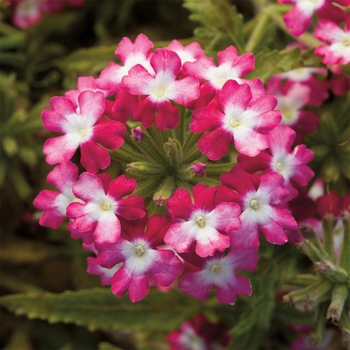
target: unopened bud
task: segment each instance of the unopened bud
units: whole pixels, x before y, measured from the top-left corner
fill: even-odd
[[[138,142],[142,142],[144,139],[145,135],[143,129],[139,126],[131,130],[131,136],[134,140]]]
[[[197,161],[191,166],[191,170],[194,174],[199,175],[205,175],[205,171],[207,166],[208,165]]]

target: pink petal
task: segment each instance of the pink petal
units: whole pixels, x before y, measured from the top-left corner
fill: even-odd
[[[234,115],[239,115],[247,109],[248,105],[252,98],[251,89],[247,84],[239,85],[236,81],[232,80],[228,80],[223,86],[219,94],[220,101],[225,112],[227,114],[228,110]]]
[[[53,132],[57,132],[64,133],[62,126],[66,121],[67,121],[65,117],[55,111],[46,109],[41,114],[42,121],[46,129]]]
[[[69,161],[68,162],[64,162],[55,167],[47,176],[47,182],[53,185],[62,192],[68,187],[71,187],[78,179],[79,172],[78,167],[74,164]]]
[[[189,126],[191,131],[196,133],[200,133],[205,132],[218,127],[223,123],[221,122],[225,115],[214,107],[208,106],[209,107],[198,109],[192,113],[192,120]]]
[[[75,196],[83,200],[87,203],[95,200],[100,197],[104,197],[105,193],[103,184],[101,180],[96,176],[92,174],[86,172],[81,174],[79,180],[74,185],[72,189]]]
[[[191,243],[195,241],[195,237],[190,233],[191,230],[195,224],[191,222],[183,222],[172,224],[166,233],[164,237],[164,242],[174,248],[178,253],[186,252],[189,250]]]
[[[98,143],[110,150],[116,150],[124,144],[124,137],[126,133],[126,127],[122,124],[116,121],[106,121],[94,126],[93,129],[94,134],[93,136],[93,140]]]
[[[117,49],[116,48],[115,54],[120,58],[123,63],[125,63],[126,59],[132,54],[142,54],[142,56],[147,57],[150,53],[153,48],[153,42],[148,39],[147,36],[141,33],[136,38],[134,43],[127,37],[123,37],[123,38],[120,42]]]
[[[108,194],[118,200],[121,199],[126,196],[131,194],[135,189],[137,185],[137,184],[135,179],[129,179],[123,174],[118,177],[112,181],[109,185]]]
[[[305,33],[308,28],[310,27],[312,20],[312,12],[311,14],[307,13],[304,13],[297,5],[292,8],[292,10],[285,15],[283,17],[287,28],[291,30],[291,34],[294,36],[299,36],[304,33]]]
[[[171,216],[175,217],[176,218],[181,218],[187,220],[190,218],[194,207],[191,200],[191,197],[188,191],[184,189],[180,188],[174,192],[174,193],[172,197],[170,197],[166,203],[166,205]]]
[[[217,205],[213,211],[208,215],[214,218],[217,222],[216,229],[221,230],[228,232],[239,227],[241,223],[239,216],[241,213],[241,209],[239,205],[235,203],[226,203],[224,202]]]
[[[58,97],[56,96],[50,99],[50,103],[52,107],[55,111],[56,112],[62,116],[70,115],[72,114],[76,114],[76,109],[73,103],[69,98],[65,97]]]
[[[165,49],[156,49],[151,58],[150,63],[156,73],[157,74],[161,72],[165,72],[171,73],[171,74],[174,78],[175,79],[179,72],[181,68],[181,61],[179,57],[175,52]]]
[[[55,164],[69,161],[73,156],[75,152],[79,145],[78,142],[67,135],[62,135],[64,136],[60,136],[46,140],[46,141],[43,147],[43,152],[46,156],[46,162],[49,164]]]
[[[97,244],[114,243],[119,239],[121,231],[121,227],[120,222],[113,212],[108,212],[108,214],[104,214],[98,221],[95,228],[94,233],[94,237]]]
[[[268,147],[268,139],[267,135],[261,134],[253,130],[247,129],[243,131],[238,132],[240,133],[235,133],[234,138],[234,144],[236,149],[241,153],[250,157],[257,156],[260,152]]]
[[[194,202],[197,207],[199,207],[204,210],[210,211],[214,208],[215,202],[216,188],[214,187],[209,187],[209,189],[206,185],[202,184],[198,184],[193,187],[192,192],[194,198]]]
[[[110,156],[106,149],[99,146],[92,140],[86,142],[81,145],[81,157],[80,161],[83,167],[89,172],[95,174],[101,169],[105,169],[109,166],[111,161]]]
[[[178,109],[171,104],[170,101],[164,101],[164,102],[158,105],[157,108],[158,113],[157,114],[156,121],[156,125],[157,129],[163,131],[163,130],[172,129],[176,129],[179,124],[179,113]]]
[[[209,283],[198,273],[186,273],[183,277],[179,282],[178,284],[180,291],[181,291],[190,295],[200,300],[206,300],[209,296],[212,286],[213,285]]]
[[[166,287],[171,285],[182,272],[184,267],[182,261],[175,255],[173,251],[169,250],[159,250],[157,253],[157,260],[150,266],[149,272],[155,280],[157,285],[162,287]]]
[[[145,214],[146,213],[144,209],[144,201],[142,197],[138,196],[133,196],[119,201],[118,200],[118,205],[117,214],[128,220],[134,220],[142,218]]]
[[[231,133],[227,132],[224,128],[218,128],[202,136],[198,143],[198,149],[204,154],[206,154],[209,159],[214,161],[219,159],[223,157],[228,151],[229,147],[232,142],[233,137]]]
[[[86,90],[86,91],[81,92],[78,98],[79,103],[80,107],[80,114],[83,115],[87,115],[90,117],[94,117],[96,121],[97,120],[102,116],[105,109],[105,100],[104,95],[102,92],[98,91],[94,92],[90,90]]]

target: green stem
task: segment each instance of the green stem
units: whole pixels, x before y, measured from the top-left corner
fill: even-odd
[[[261,39],[261,38],[264,34],[264,29],[266,25],[267,25],[269,20],[269,16],[267,12],[265,11],[264,11],[259,14],[257,18],[258,18],[257,22],[251,34],[247,43],[246,42],[245,51],[248,52],[252,52]]]

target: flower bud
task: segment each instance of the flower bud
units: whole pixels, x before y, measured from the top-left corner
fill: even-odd
[[[205,171],[207,166],[207,164],[202,163],[198,161],[191,166],[191,171],[196,175],[205,175]]]
[[[134,140],[138,142],[142,142],[144,139],[145,134],[144,133],[143,129],[139,126],[131,130],[131,136]]]

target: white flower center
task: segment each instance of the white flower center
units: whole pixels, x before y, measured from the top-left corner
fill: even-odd
[[[205,217],[202,215],[200,215],[196,217],[195,221],[197,225],[201,228],[204,228],[206,225]]]
[[[159,87],[155,92],[155,96],[159,98],[163,97],[165,95],[166,89],[165,87]]]
[[[100,206],[102,211],[110,211],[112,209],[113,205],[110,201],[107,200],[103,202],[103,204],[102,202]]]
[[[347,38],[343,41],[343,45],[346,47],[349,47],[350,45],[350,39],[348,38]]]
[[[283,121],[287,121],[287,122],[292,120],[293,118],[293,114],[294,114],[292,109],[290,108],[286,108],[282,110]]]
[[[86,135],[87,137],[88,132],[87,128],[83,128],[85,127],[78,129],[78,133],[83,139]]]
[[[221,264],[217,263],[215,263],[211,265],[209,269],[211,269],[209,270],[215,273],[220,273],[222,270],[222,268]]]
[[[140,244],[139,244],[134,247],[135,255],[138,257],[142,257],[144,254],[146,250],[144,246]]]
[[[250,207],[255,210],[258,210],[259,208],[259,203],[257,199],[251,199],[249,203]]]
[[[279,173],[280,172],[284,169],[284,164],[282,162],[278,161],[275,165],[275,167]]]
[[[228,123],[230,127],[235,128],[241,125],[241,124],[240,120],[232,118],[230,118]]]

